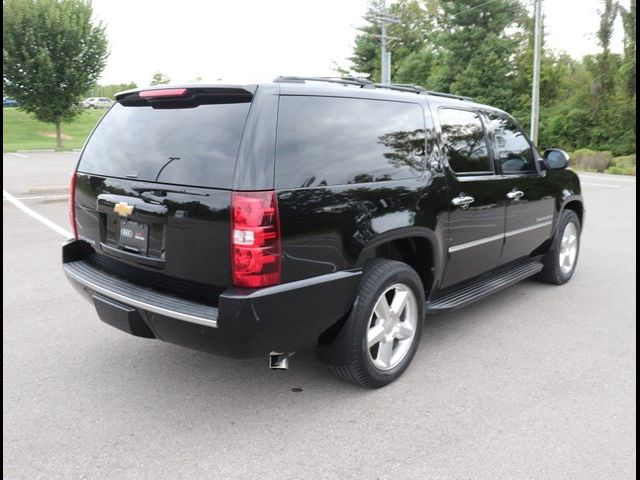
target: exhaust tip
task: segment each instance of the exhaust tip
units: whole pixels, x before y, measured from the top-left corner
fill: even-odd
[[[269,355],[269,368],[272,370],[288,370],[289,366],[289,360],[296,352],[271,352]]]

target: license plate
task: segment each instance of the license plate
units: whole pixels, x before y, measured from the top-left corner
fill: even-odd
[[[141,254],[147,254],[148,242],[149,225],[143,224],[129,220],[119,220],[119,246],[124,249]]]

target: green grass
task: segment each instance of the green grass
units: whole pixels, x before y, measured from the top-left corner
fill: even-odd
[[[30,115],[15,108],[3,108],[3,152],[8,152],[20,150],[41,149],[56,149],[55,125],[37,121]],[[63,123],[62,128],[63,139],[63,144],[66,149],[72,149],[82,147],[87,137],[106,110],[87,110],[70,122]]]

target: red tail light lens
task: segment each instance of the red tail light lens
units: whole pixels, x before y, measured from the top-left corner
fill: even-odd
[[[78,239],[77,226],[75,216],[75,195],[77,174],[74,172],[71,177],[70,186],[69,211],[69,216],[72,232],[75,239]]]
[[[187,92],[187,88],[172,88],[168,89],[160,89],[141,91],[139,92],[139,96],[143,98],[156,98],[175,97],[179,97],[184,96]]]
[[[232,273],[234,286],[253,288],[269,286],[280,282],[281,270],[281,251],[278,212],[275,191],[263,191],[259,192],[232,192],[231,218],[232,228],[231,233]]]

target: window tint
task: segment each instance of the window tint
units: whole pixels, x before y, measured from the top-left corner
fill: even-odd
[[[454,109],[440,109],[439,114],[442,132],[444,150],[452,170],[457,173],[466,173],[493,172],[493,166],[489,155],[482,124],[478,115],[473,112]]]
[[[424,115],[422,108],[417,104],[362,99],[323,97],[284,96],[280,98],[276,155],[276,187],[281,188],[291,188],[359,183],[416,177],[422,173],[425,146]]]
[[[496,148],[498,160],[504,173],[514,173],[526,171],[536,171],[535,162],[530,144],[513,120],[505,116],[490,114],[489,117],[494,131]]]
[[[219,188],[231,188],[239,145],[250,103],[202,104],[194,108],[154,109],[149,106],[123,106],[117,103],[103,119],[91,137],[83,153],[78,169],[83,172],[116,177],[126,177],[141,180]]]

